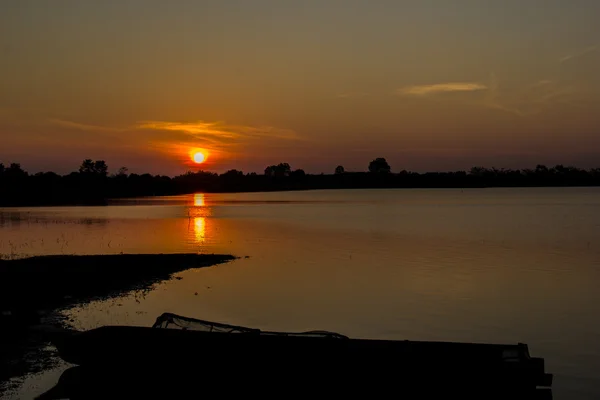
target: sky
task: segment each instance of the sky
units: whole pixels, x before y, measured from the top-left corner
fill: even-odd
[[[20,162],[27,171],[51,170],[63,174],[77,169],[83,158],[105,159],[112,173],[124,165],[132,172],[174,175],[199,168],[190,161],[193,151],[203,151],[208,159],[200,168],[221,173],[229,169],[262,172],[267,165],[283,162],[311,173],[330,173],[340,164],[350,171],[364,171],[372,159],[385,156],[393,170],[436,171],[469,169],[473,165],[502,168],[528,168],[540,163],[600,167],[600,27],[600,2],[594,0],[55,0],[1,0],[0,5],[0,163]]]

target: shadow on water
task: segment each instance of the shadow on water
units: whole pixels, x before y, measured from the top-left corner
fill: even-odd
[[[320,377],[311,371],[312,366],[308,364],[303,372],[287,370],[286,375],[269,370],[253,371],[252,361],[248,360],[248,365],[240,366],[229,365],[222,369],[200,374],[195,368],[168,370],[163,368],[155,369],[125,369],[121,367],[106,369],[97,369],[78,366],[67,369],[61,376],[58,384],[49,391],[37,397],[38,400],[71,399],[144,398],[196,398],[202,396],[237,396],[249,396],[258,395],[262,398],[283,398],[299,396],[318,397],[364,396],[368,398],[386,398],[393,394],[407,399],[429,398],[444,399],[448,398],[502,400],[549,400],[553,398],[551,389],[538,389],[517,392],[505,391],[501,388],[480,386],[474,381],[472,386],[457,387],[453,388],[445,387],[443,382],[432,380],[408,380],[386,374],[381,376],[344,375],[334,370],[323,373]],[[210,360],[198,360],[197,362],[210,364]]]

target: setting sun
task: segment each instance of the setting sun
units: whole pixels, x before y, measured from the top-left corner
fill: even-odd
[[[206,158],[204,154],[201,152],[197,152],[193,154],[193,160],[194,162],[199,164],[204,162]]]

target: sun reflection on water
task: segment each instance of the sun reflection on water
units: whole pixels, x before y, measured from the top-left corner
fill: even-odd
[[[194,225],[190,224],[190,228],[194,227],[193,228],[193,239],[197,244],[201,244],[205,242],[206,236],[206,217],[210,214],[210,210],[207,206],[205,200],[205,195],[202,193],[197,193],[193,195],[193,205],[189,211],[189,215]]]
[[[196,193],[198,194],[194,194],[194,206],[205,206],[204,195],[203,193]]]
[[[206,219],[203,217],[195,217],[194,220],[194,235],[197,242],[200,243],[204,242],[205,238],[206,230]]]

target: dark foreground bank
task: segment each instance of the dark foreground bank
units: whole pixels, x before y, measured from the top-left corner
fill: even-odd
[[[49,365],[49,355],[44,348],[46,343],[30,328],[52,316],[53,312],[58,309],[88,302],[95,299],[104,299],[121,295],[131,291],[149,291],[154,284],[170,279],[174,273],[193,268],[207,267],[233,260],[235,257],[228,255],[170,254],[120,254],[122,255],[44,256],[13,260],[0,260],[0,328],[4,339],[0,343],[0,392],[10,378],[42,370]]]

